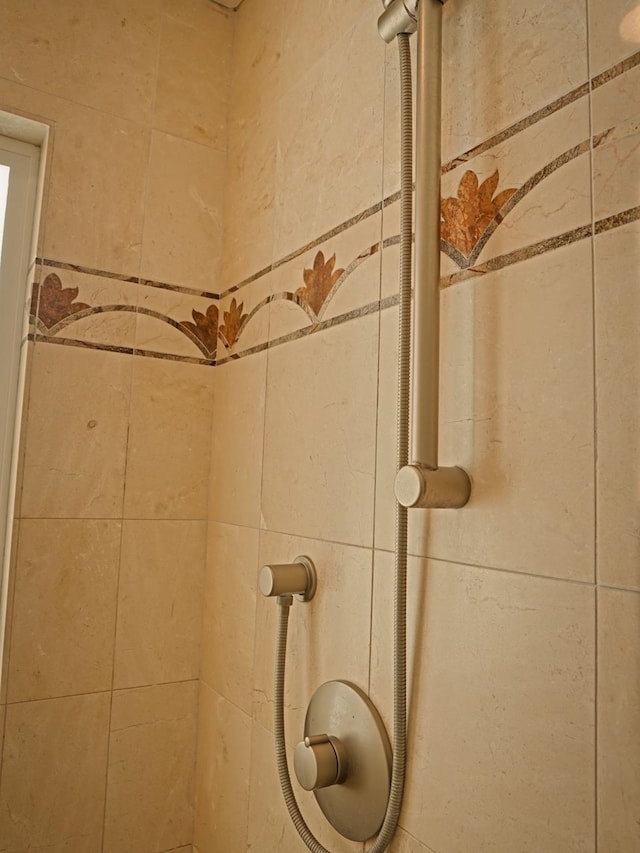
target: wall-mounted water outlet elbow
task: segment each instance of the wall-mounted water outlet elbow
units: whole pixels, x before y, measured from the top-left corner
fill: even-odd
[[[297,556],[292,563],[267,565],[263,566],[260,570],[258,578],[259,591],[266,597],[275,597],[287,595],[296,595],[298,600],[306,602],[311,600],[315,593],[317,585],[317,577],[315,567],[311,559],[305,556]]]
[[[467,473],[461,467],[446,467],[430,468],[415,464],[405,466],[398,472],[395,482],[395,495],[401,505],[408,508],[433,508],[454,509],[461,508],[467,504],[471,493],[471,482]]]

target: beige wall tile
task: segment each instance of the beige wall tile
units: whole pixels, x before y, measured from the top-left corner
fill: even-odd
[[[13,702],[100,691],[111,689],[121,527],[121,522],[111,521],[26,519],[21,522],[22,534],[17,558],[9,672],[9,701]]]
[[[3,847],[12,853],[41,849],[79,853],[101,853],[106,775],[110,696],[103,693],[13,705],[8,706],[0,798],[0,835]]]
[[[39,245],[45,257],[82,265],[95,269],[134,275],[139,272],[143,217],[143,207],[150,135],[143,125],[56,98],[19,84],[0,79],[0,109],[31,117],[53,127],[48,152],[49,160]]]
[[[124,513],[127,518],[149,518],[206,519],[212,408],[212,372],[210,368],[197,365],[179,364],[173,361],[137,358],[134,362],[129,432]]]
[[[640,594],[602,589],[598,593],[598,763],[598,850],[602,853],[638,853],[640,846],[640,654],[638,643],[640,628]]]
[[[278,118],[278,168],[276,201],[277,215],[275,257],[286,255],[380,200],[382,188],[384,45],[376,30],[374,16],[370,14],[362,17],[356,27],[338,34],[335,41],[319,62],[311,66],[280,99]],[[336,120],[341,121],[339,134],[329,131]]]
[[[423,844],[408,833],[403,830],[398,828],[389,849],[389,853],[435,853],[435,851]],[[370,844],[366,844],[366,850],[370,849]]]
[[[167,682],[175,682],[198,678],[200,667],[202,616],[202,595],[205,573],[206,539],[206,523],[194,521],[125,521],[123,529],[115,655],[114,688],[123,688]]]
[[[314,562],[318,576],[318,588],[314,599],[308,603],[295,602],[290,613],[285,700],[285,719],[288,744],[295,745],[302,737],[307,706],[315,690],[324,682],[333,679],[349,680],[366,690],[369,677],[369,639],[372,554],[370,550],[284,535],[262,532],[260,540],[260,565],[291,562],[296,556],[307,555]],[[276,600],[257,595],[256,632],[253,684],[254,690],[254,716],[267,730],[273,727],[273,679],[277,630],[279,615]]]
[[[7,593],[6,612],[4,616],[2,656],[2,665],[0,677],[0,705],[4,705],[7,700],[7,694],[11,635],[13,616],[13,609],[17,555],[19,543],[20,520],[14,520],[13,523],[9,569],[9,575],[7,581]]]
[[[280,89],[281,66],[283,57],[282,44],[282,31],[286,8],[277,0],[263,0],[259,3],[243,3],[234,16],[234,41],[232,75],[232,98],[230,106],[230,120],[248,119],[259,110],[264,118],[274,120]],[[291,14],[288,4],[287,15]]]
[[[268,529],[367,546],[372,544],[377,359],[378,355],[378,316],[368,316],[330,329],[322,333],[272,349],[269,356],[265,426],[264,469],[262,502],[263,524]]]
[[[364,21],[368,21],[370,29],[375,33],[377,16],[382,10],[372,7],[368,0],[326,0],[322,8],[322,14],[318,15],[318,9],[302,0],[290,0],[283,18],[280,90],[284,92],[293,87],[296,81],[306,73],[331,50],[345,33],[352,34],[356,27]],[[303,52],[299,48],[301,43],[307,47]]]
[[[22,83],[36,89],[137,121],[149,118],[154,92],[160,24],[158,3],[153,0],[113,0],[97,5],[88,5],[79,0],[66,0],[65,5],[45,6],[33,0],[8,0],[4,8],[5,16],[0,43],[0,76]]]
[[[252,729],[251,754],[251,771],[247,852],[253,853],[277,853],[298,851],[303,845],[288,814],[277,776],[273,738],[259,723],[254,722]],[[323,845],[336,853],[361,853],[363,844],[352,842],[337,834],[322,814],[312,794],[301,789],[293,776],[292,780],[295,794],[304,818],[311,830]]]
[[[234,16],[234,49],[228,131],[229,135],[223,257],[221,268],[221,290],[232,286],[271,263],[274,234],[277,145],[277,131],[276,122],[281,52],[281,32],[284,7],[278,0],[263,0],[259,3],[244,3]]]
[[[413,652],[409,672],[411,688],[410,737],[407,796],[401,820],[403,828],[430,848],[458,853],[516,850],[524,852],[594,851],[594,594],[593,587],[443,563],[412,560],[409,573],[410,635]],[[392,566],[388,555],[376,555],[372,657],[372,695],[387,718],[391,706]]]
[[[640,17],[636,0],[588,0],[589,14],[591,72],[595,74],[609,67],[639,49],[640,43]]]
[[[586,81],[588,74],[587,56],[586,9],[582,0],[569,0],[561,4],[548,0],[543,0],[534,7],[523,0],[498,0],[489,4],[464,5],[447,4],[444,9],[443,34],[443,161],[452,159],[486,138],[540,108]]]
[[[91,344],[132,348],[135,344],[136,318],[135,309],[138,296],[138,286],[132,282],[125,282],[103,276],[85,274],[75,270],[54,268],[43,265],[39,277],[40,289],[38,315],[38,331],[43,335],[50,334]],[[77,315],[96,308],[108,309],[76,320]]]
[[[196,810],[194,839],[201,853],[215,853],[220,850],[239,851],[246,849],[251,747],[251,718],[203,683],[200,692],[197,771],[196,776]]]
[[[262,459],[267,353],[260,353],[238,361],[233,361],[214,369],[214,424],[212,443],[209,516],[212,520],[256,528],[260,526],[260,500],[262,476]]]
[[[132,361],[129,356],[57,345],[37,344],[34,351],[25,446],[24,478],[21,515],[27,517],[116,518],[121,516],[122,508]]]
[[[184,293],[160,287],[144,286],[138,290],[138,313],[136,319],[136,347],[142,350],[200,359],[211,359],[215,354],[217,344],[218,302],[197,293]],[[200,346],[185,331],[194,332],[194,326],[200,333],[198,339]],[[196,320],[202,321],[202,317],[206,319],[203,327],[196,325]],[[200,318],[194,316],[194,311]]]
[[[202,680],[226,699],[250,715],[252,698],[252,677],[257,589],[259,531],[232,525],[210,523],[208,530],[207,570],[204,591],[204,611],[201,672]]]
[[[148,182],[146,198],[141,270],[143,277],[211,291],[220,259],[223,228],[223,212],[225,177],[225,156],[223,152],[155,130],[152,135]]]
[[[134,849],[140,853],[158,853],[191,843],[193,826],[193,776],[195,761],[197,714],[197,681],[115,692],[113,698],[104,845],[104,853],[128,853]]]
[[[229,126],[229,143],[227,165],[227,182],[224,225],[224,240],[220,273],[220,291],[233,286],[272,263],[274,242],[277,147],[277,135],[272,113],[258,109],[245,118],[236,116],[235,107],[231,107]]]
[[[598,415],[597,433],[598,575],[600,581],[609,584],[640,588],[640,530],[638,516],[640,505],[640,484],[637,474],[640,457],[640,442],[637,426],[640,415],[640,347],[637,331],[640,314],[640,300],[637,271],[640,260],[640,225],[635,223],[598,236],[595,241],[596,275],[596,356]]]
[[[462,562],[588,581],[594,577],[593,376],[591,249],[586,241],[522,263],[515,268],[485,275],[480,283],[465,282],[445,290],[442,298],[440,463],[465,466],[473,481],[471,502],[461,512],[415,512],[410,520],[412,552]],[[377,545],[392,551],[395,412],[395,316],[383,314],[377,474]]]
[[[227,136],[227,115],[231,69],[231,53],[233,33],[233,17],[204,0],[192,0],[186,3],[175,0],[168,0],[163,18],[154,120],[154,128],[222,150],[226,150]]]

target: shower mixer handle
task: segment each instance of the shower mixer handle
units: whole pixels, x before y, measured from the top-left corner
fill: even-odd
[[[296,746],[294,753],[294,767],[297,778],[301,786],[308,791],[312,791],[340,784],[345,781],[347,774],[347,756],[343,745],[339,739],[328,735],[323,735],[308,736]]]
[[[287,595],[296,595],[299,601],[309,602],[315,594],[317,583],[317,579],[315,567],[311,559],[305,556],[297,556],[292,563],[265,565],[260,570],[258,578],[259,591],[266,597],[275,597]]]

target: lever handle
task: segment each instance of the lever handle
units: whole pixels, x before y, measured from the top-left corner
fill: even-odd
[[[309,601],[314,596],[317,584],[315,567],[312,561],[306,556],[299,556],[291,563],[266,565],[261,568],[258,579],[258,585],[261,593],[267,597],[287,595],[296,595],[300,601]]]

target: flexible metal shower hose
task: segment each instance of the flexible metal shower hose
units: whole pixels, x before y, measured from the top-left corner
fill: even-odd
[[[397,470],[408,464],[409,439],[411,315],[412,194],[413,190],[411,58],[408,35],[399,35],[401,90],[401,226],[397,430]],[[395,583],[394,598],[394,677],[393,756],[390,794],[382,827],[368,853],[381,853],[387,849],[396,831],[403,799],[407,749],[406,664],[407,532],[407,509],[396,503]],[[292,596],[282,596],[278,598],[279,614],[274,692],[274,729],[277,767],[280,783],[289,814],[302,840],[313,853],[330,853],[311,832],[300,811],[293,791],[287,762],[284,723],[284,695],[286,650],[289,612]]]

